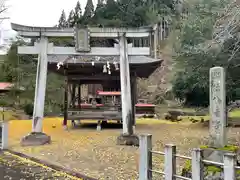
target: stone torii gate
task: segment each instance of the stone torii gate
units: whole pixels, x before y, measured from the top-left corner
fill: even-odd
[[[35,42],[34,46],[18,46],[18,54],[34,54],[38,55],[38,61],[35,92],[34,107],[32,126],[32,132],[21,140],[23,145],[39,145],[49,143],[51,138],[42,132],[42,124],[44,113],[44,107],[46,84],[48,65],[48,56],[51,55],[84,56],[120,56],[120,68],[121,90],[123,131],[118,140],[118,144],[127,144],[129,145],[138,144],[138,138],[134,134],[134,130],[133,126],[135,120],[131,119],[133,112],[131,98],[130,76],[128,56],[148,56],[153,55],[156,59],[157,45],[157,28],[148,27],[140,28],[71,28],[61,29],[53,27],[38,27],[26,26],[12,23],[11,25],[13,30],[17,31],[20,36],[27,38],[39,38],[37,42]],[[111,38],[119,39],[119,45],[114,47],[90,47],[90,37]],[[49,37],[75,37],[75,47],[60,47],[48,42]],[[128,46],[127,38],[142,38],[146,37],[150,39],[150,47],[136,47]]]

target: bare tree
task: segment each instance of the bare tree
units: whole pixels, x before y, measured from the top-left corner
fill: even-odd
[[[7,0],[0,0],[0,19],[1,21],[7,19],[8,19],[10,18],[5,16],[7,11],[9,7],[7,5]]]
[[[4,11],[5,13],[8,8],[6,5],[6,0],[0,0],[0,14],[4,13]]]

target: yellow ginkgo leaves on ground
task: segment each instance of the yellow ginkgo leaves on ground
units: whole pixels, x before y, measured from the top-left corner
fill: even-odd
[[[136,179],[138,174],[138,166],[139,152],[137,147],[121,146],[116,146],[116,139],[122,132],[121,126],[112,125],[103,126],[101,131],[96,131],[96,121],[87,121],[82,126],[73,129],[69,126],[69,131],[64,130],[62,126],[62,118],[46,118],[43,123],[43,130],[46,134],[50,135],[52,139],[52,143],[48,145],[36,147],[20,147],[20,139],[31,131],[32,125],[30,120],[11,121],[9,133],[10,133],[9,143],[11,149],[21,152],[52,163],[72,169],[88,176],[100,179],[128,180]],[[208,128],[198,127],[196,124],[166,123],[162,121],[149,119],[147,120],[137,120],[136,133],[139,134],[153,134],[153,150],[163,150],[165,144],[173,143],[177,145],[178,153],[185,155],[190,155],[191,149],[203,144],[208,136]],[[239,128],[229,129],[228,137],[232,140],[235,140],[239,138]],[[155,168],[159,169],[163,168],[163,157],[154,157],[153,163]],[[178,162],[179,168],[183,163],[180,159]],[[91,125],[86,125],[87,122]]]

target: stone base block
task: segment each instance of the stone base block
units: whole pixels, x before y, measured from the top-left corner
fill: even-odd
[[[133,134],[134,135],[127,135],[121,134],[117,139],[117,145],[121,145],[134,146],[139,146],[139,138],[138,136]]]
[[[22,138],[21,143],[22,146],[37,146],[46,144],[50,144],[51,142],[51,137],[45,134],[46,133],[37,132],[33,132],[31,133],[26,136]]]

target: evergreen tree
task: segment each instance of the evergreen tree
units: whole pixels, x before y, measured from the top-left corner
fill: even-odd
[[[97,6],[98,5],[103,5],[104,4],[104,0],[98,0]]]
[[[83,23],[86,24],[87,24],[88,21],[93,17],[94,13],[94,6],[92,0],[88,0],[86,5],[85,10],[83,17]]]
[[[75,7],[74,12],[74,20],[75,24],[80,24],[81,22],[82,15],[82,11],[81,6],[79,1],[78,1]]]
[[[146,13],[149,7],[144,0],[134,0],[130,1],[126,0],[119,0],[118,3],[118,9],[120,9],[119,17],[123,23],[122,25],[126,27],[127,26],[134,27],[138,27],[144,25],[149,25],[150,23],[146,18]]]
[[[63,28],[64,28],[68,27],[68,23],[66,19],[66,15],[64,10],[63,9],[61,15],[59,19],[58,27]]]
[[[75,23],[76,23],[75,19],[75,15],[73,10],[71,10],[69,14],[67,22],[68,22],[68,26],[70,27],[74,27]]]

